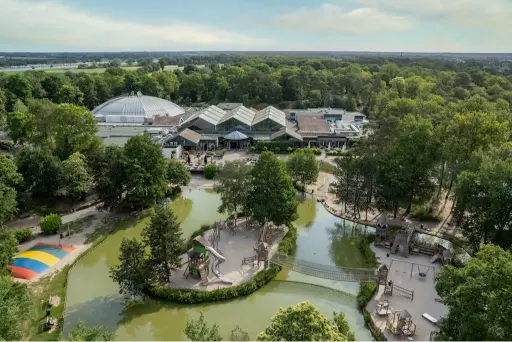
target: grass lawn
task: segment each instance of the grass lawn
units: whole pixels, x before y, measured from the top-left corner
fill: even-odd
[[[36,317],[30,324],[27,337],[31,340],[42,341],[54,341],[58,340],[63,322],[63,314],[65,305],[64,300],[66,290],[67,274],[70,267],[69,265],[57,273],[43,278],[37,282],[29,285],[36,311]],[[58,305],[52,307],[51,316],[58,319],[58,327],[52,332],[45,331],[44,327],[46,320],[46,308],[50,296],[58,296]]]
[[[319,161],[319,171],[328,173],[335,174],[336,171],[336,167],[333,165],[327,162],[321,161]]]

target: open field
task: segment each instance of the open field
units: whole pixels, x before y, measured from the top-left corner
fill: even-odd
[[[101,73],[105,72],[106,68],[83,69],[77,68],[53,68],[49,69],[45,69],[23,70],[1,70],[0,68],[0,72],[16,73],[20,73],[28,71],[43,71],[47,73],[58,74],[63,74],[67,72],[76,73]],[[163,69],[166,71],[172,71],[178,69],[183,70],[185,67],[180,67],[176,65],[168,65]],[[123,69],[128,70],[136,70],[140,68],[140,66],[122,66]],[[206,65],[197,65],[198,68],[204,68]]]

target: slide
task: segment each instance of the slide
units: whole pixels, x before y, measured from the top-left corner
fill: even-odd
[[[231,284],[233,283],[233,280],[226,278],[221,275],[219,271],[219,267],[220,263],[222,263],[226,260],[224,256],[223,256],[214,249],[209,246],[205,248],[208,251],[218,260],[212,264],[212,273],[224,283]]]

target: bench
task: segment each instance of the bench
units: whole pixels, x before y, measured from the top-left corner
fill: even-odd
[[[438,322],[438,320],[426,313],[422,314],[422,316],[423,317],[429,321],[434,324],[437,324]]]

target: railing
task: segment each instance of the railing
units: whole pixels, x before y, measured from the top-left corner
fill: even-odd
[[[413,290],[409,290],[393,284],[393,288],[392,291],[398,295],[402,296],[409,299],[413,300],[414,295],[414,291]]]
[[[342,268],[310,262],[292,257],[285,254],[275,253],[271,258],[270,262],[281,266],[287,269],[303,274],[319,278],[331,280],[353,282],[372,282],[377,281],[377,271],[372,268]]]

